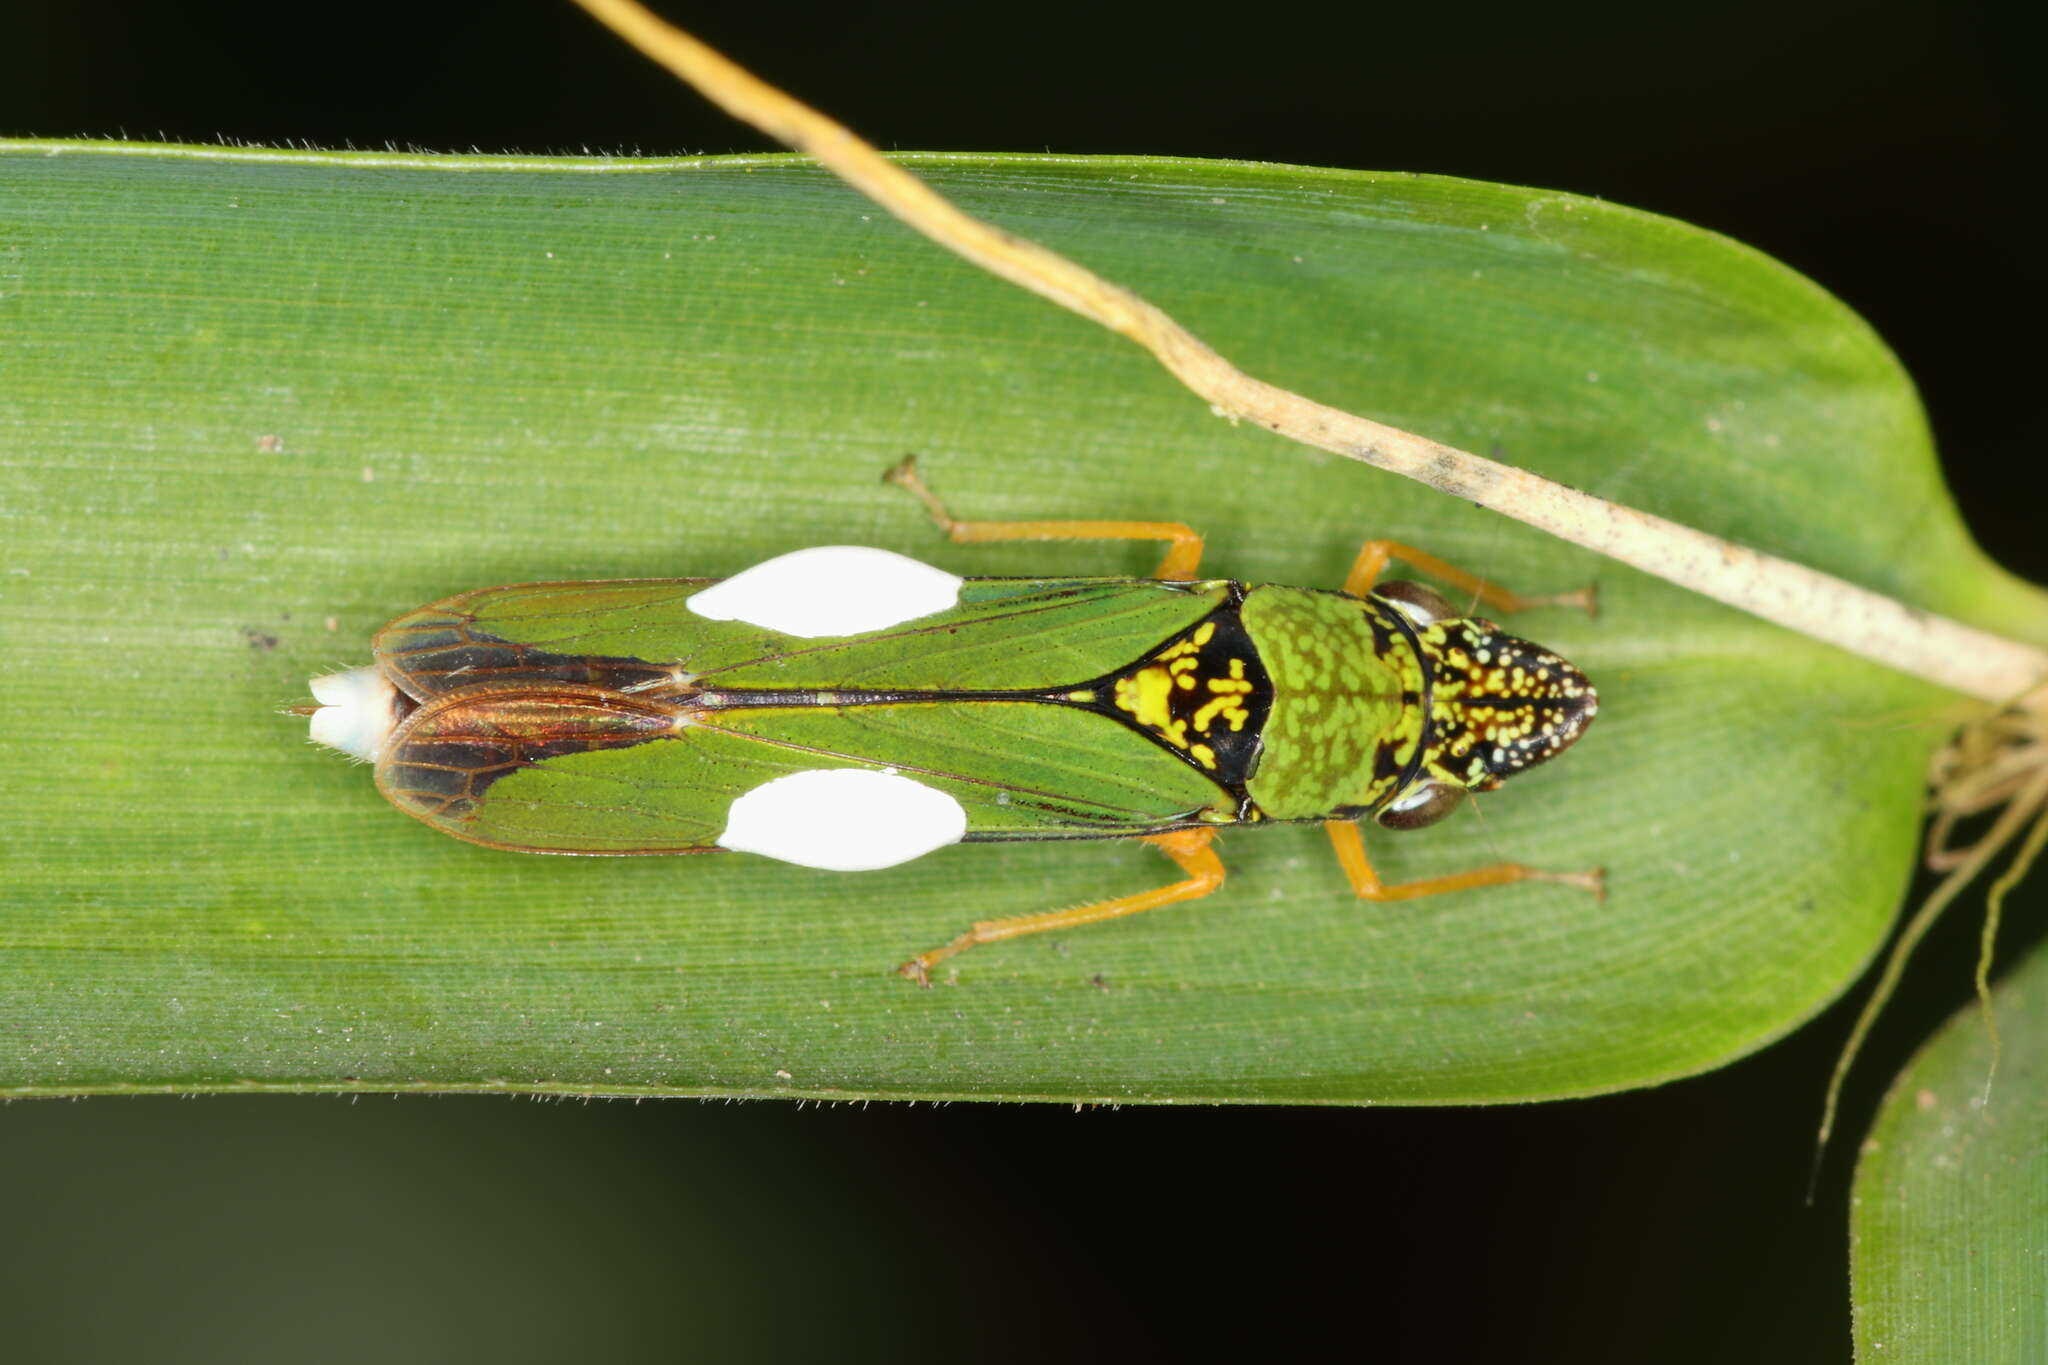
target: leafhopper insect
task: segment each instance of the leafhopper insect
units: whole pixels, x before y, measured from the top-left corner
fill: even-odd
[[[1199,578],[1202,537],[1179,523],[1106,521],[963,522],[951,517],[906,461],[887,476],[916,494],[954,541],[1138,539],[1169,543],[1154,577],[963,578],[884,550],[838,546],[791,552],[730,578],[528,583],[468,591],[398,617],[373,637],[374,664],[312,681],[311,737],[374,764],[378,789],[401,810],[453,836],[501,849],[560,854],[747,852],[833,871],[890,867],[953,843],[1122,838],[1151,843],[1182,869],[1183,880],[1145,893],[977,925],[898,969],[924,985],[933,966],[974,945],[1124,916],[1207,895],[1225,880],[1213,839],[1223,827],[1321,821],[1357,895],[1381,902],[1527,880],[1561,881],[1600,894],[1600,872],[1554,873],[1508,862],[1389,886],[1373,872],[1357,822],[1416,829],[1572,744],[1597,713],[1595,688],[1563,658],[1455,609],[1433,589],[1379,575],[1396,558],[1502,611],[1592,602],[1591,591],[1538,598],[1506,593],[1407,545],[1367,541],[1340,592]]]

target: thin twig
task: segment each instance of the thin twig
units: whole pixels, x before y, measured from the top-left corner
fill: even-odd
[[[821,163],[896,217],[965,259],[1139,343],[1222,417],[1254,422],[1284,437],[1412,478],[1811,637],[1985,701],[2005,703],[2048,676],[2048,652],[1921,611],[1839,579],[1378,422],[1321,404],[1245,375],[1154,305],[1051,251],[967,215],[842,126],[766,83],[631,0],[576,0],[617,34],[733,115]]]

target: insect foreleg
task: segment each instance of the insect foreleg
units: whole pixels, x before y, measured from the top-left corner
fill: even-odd
[[[1572,873],[1550,872],[1515,863],[1496,864],[1462,872],[1389,885],[1382,882],[1369,861],[1358,824],[1347,820],[1325,821],[1325,828],[1337,857],[1358,898],[1379,902],[1402,900],[1454,891],[1533,880],[1573,885],[1604,901],[1604,868]]]
[[[1362,597],[1371,591],[1390,560],[1398,560],[1453,587],[1502,612],[1516,612],[1540,606],[1581,607],[1592,617],[1598,610],[1597,585],[1591,584],[1573,591],[1542,595],[1520,594],[1504,589],[1423,551],[1400,542],[1377,539],[1364,541],[1343,586],[1343,592]]]

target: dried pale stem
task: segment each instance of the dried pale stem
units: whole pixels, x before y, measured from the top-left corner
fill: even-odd
[[[1252,421],[1282,436],[1412,478],[1443,492],[1486,507],[1801,633],[1986,701],[2005,703],[2048,675],[2048,653],[1907,606],[1838,579],[1386,425],[1318,403],[1243,374],[1154,305],[1046,249],[968,216],[844,127],[786,95],[630,0],[576,0],[622,37],[733,115],[818,161],[899,219],[966,259],[1139,343],[1222,417]]]

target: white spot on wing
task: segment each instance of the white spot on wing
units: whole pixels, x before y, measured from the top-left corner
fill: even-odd
[[[748,852],[804,866],[837,871],[875,870],[903,863],[960,840],[966,832],[966,812],[952,795],[899,775],[849,767],[787,774],[746,792],[734,801],[718,845],[730,850]]]
[[[309,687],[320,706],[309,719],[309,735],[314,741],[333,747],[363,761],[376,762],[395,724],[395,688],[376,665],[368,665],[310,680]]]
[[[790,635],[808,638],[859,634],[908,622],[956,606],[962,578],[893,552],[869,547],[831,546],[794,551],[764,562],[692,595],[687,604],[694,613],[712,620],[737,620]]]

